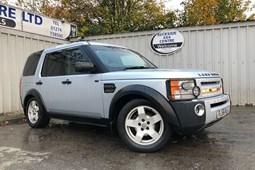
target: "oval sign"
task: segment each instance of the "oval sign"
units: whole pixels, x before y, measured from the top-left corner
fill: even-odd
[[[150,45],[152,50],[157,53],[163,55],[170,54],[175,52],[182,48],[182,47],[184,43],[184,38],[182,34],[179,31],[175,30],[164,30],[162,31],[157,33],[152,37]]]

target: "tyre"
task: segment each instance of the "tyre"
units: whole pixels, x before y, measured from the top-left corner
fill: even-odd
[[[169,140],[172,134],[169,124],[166,120],[165,115],[149,101],[142,99],[136,99],[127,103],[121,110],[118,117],[117,124],[118,131],[121,138],[127,145],[130,148],[135,151],[142,152],[154,152],[164,147]]]
[[[33,128],[41,128],[47,126],[49,124],[50,118],[46,115],[46,111],[42,103],[38,98],[34,97],[28,101],[28,102],[26,106],[26,110],[25,114],[27,119],[28,124]]]

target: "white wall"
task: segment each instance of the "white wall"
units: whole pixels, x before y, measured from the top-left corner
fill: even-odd
[[[46,37],[14,30],[5,28],[0,26],[0,113],[4,113],[8,112],[17,111],[21,109],[20,103],[19,90],[19,82],[22,70],[25,62],[28,56],[33,52],[44,49],[44,48],[57,45],[58,44],[62,44],[67,42],[63,41],[57,39]]]
[[[210,26],[192,27],[188,27],[174,28],[183,34],[185,43],[181,50],[174,54],[166,56],[161,56],[156,54],[151,50],[149,45],[152,37],[158,31],[154,31],[130,33],[89,37],[85,38],[85,40],[109,43],[126,46],[139,52],[155,63],[155,64],[161,68],[189,68],[204,69],[219,72],[224,79],[225,91],[231,93],[232,104],[235,105],[255,104],[255,21],[251,21],[247,22],[240,22]]]

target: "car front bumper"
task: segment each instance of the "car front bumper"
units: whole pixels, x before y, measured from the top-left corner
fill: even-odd
[[[228,94],[222,94],[222,95],[201,99],[189,101],[184,101],[172,102],[170,103],[172,106],[179,120],[181,126],[177,128],[177,132],[178,131],[184,134],[188,134],[193,133],[199,130],[207,127],[217,122],[230,113],[230,105],[231,103],[230,98]],[[204,114],[199,116],[195,113],[195,109],[194,109],[197,104],[200,104],[204,106]]]

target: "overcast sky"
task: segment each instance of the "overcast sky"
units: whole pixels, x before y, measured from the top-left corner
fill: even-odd
[[[180,3],[183,1],[180,0],[166,0],[162,1],[165,2],[165,5],[167,9],[176,9],[181,8],[181,7]]]

